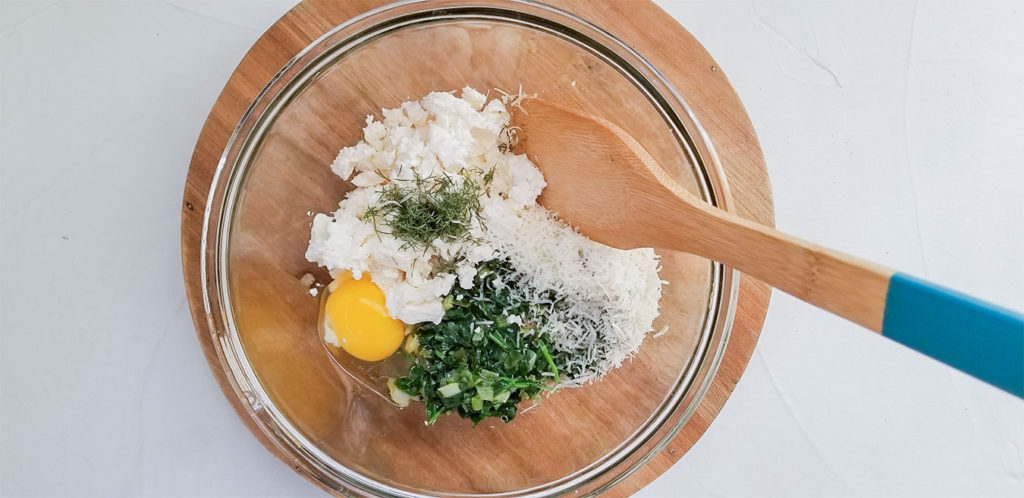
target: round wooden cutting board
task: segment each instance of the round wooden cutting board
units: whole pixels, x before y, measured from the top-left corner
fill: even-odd
[[[761,150],[746,112],[724,74],[700,43],[670,16],[648,0],[598,2],[591,0],[544,0],[548,3],[598,25],[634,48],[660,70],[686,100],[709,135],[723,165],[736,213],[766,225],[774,225],[770,188]],[[240,416],[244,412],[217,359],[204,309],[200,271],[203,214],[217,164],[231,134],[247,107],[276,72],[300,51],[330,29],[362,13],[386,4],[389,0],[305,0],[272,25],[244,57],[217,100],[200,135],[190,165],[182,207],[182,253],[187,293],[198,336],[217,381]],[[726,352],[712,384],[697,410],[674,440],[660,454],[609,492],[614,496],[628,496],[656,478],[682,457],[700,437],[728,399],[747,364],[761,330],[770,295],[770,287],[745,275],[741,280],[737,312]],[[254,435],[273,453],[281,456],[248,416],[241,416]]]

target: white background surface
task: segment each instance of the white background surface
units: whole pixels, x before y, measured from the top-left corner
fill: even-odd
[[[199,349],[185,302],[179,259],[179,208],[188,162],[203,121],[233,68],[259,35],[294,2],[15,2],[0,0],[0,227],[0,496],[318,496],[322,493],[268,454],[242,426],[216,386]],[[1024,301],[1024,2],[702,2],[664,1],[663,6],[705,44],[729,76],[749,111],[767,156],[780,228],[1021,310]],[[720,416],[686,457],[640,496],[1024,496],[1024,403],[777,292],[752,362]]]

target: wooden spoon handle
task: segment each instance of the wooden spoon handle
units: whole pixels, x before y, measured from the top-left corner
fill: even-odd
[[[850,320],[1024,398],[1024,319],[1021,315],[894,272],[893,270],[799,239],[710,206],[680,186],[634,138],[613,123],[594,116],[582,116],[552,103],[535,100],[520,122],[530,133],[524,144],[538,165],[548,165],[543,172],[548,184],[540,200],[546,207],[562,214],[590,238],[617,248],[654,247],[690,252],[732,266],[802,300]]]
[[[1024,399],[1024,317],[1020,314],[886,268],[794,237],[707,205],[693,209],[693,204],[687,201],[687,207],[665,212],[667,216],[688,217],[673,225],[689,227],[688,232],[666,231],[659,235],[665,238],[660,245],[689,251],[734,267],[802,300],[843,317]]]

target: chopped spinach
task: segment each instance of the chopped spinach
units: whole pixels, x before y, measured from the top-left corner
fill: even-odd
[[[412,396],[418,396],[425,407],[428,424],[433,422],[443,413],[454,412],[476,423],[488,417],[496,417],[507,423],[515,417],[518,403],[537,396],[542,390],[550,390],[557,384],[565,356],[547,347],[550,342],[543,330],[545,311],[520,297],[512,268],[507,262],[495,260],[482,264],[470,289],[455,288],[445,300],[446,314],[439,324],[428,323],[419,327],[415,333],[417,348],[412,354],[413,363],[407,375],[395,380],[395,387]]]

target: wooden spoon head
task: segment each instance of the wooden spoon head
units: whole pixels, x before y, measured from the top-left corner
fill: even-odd
[[[543,173],[547,184],[538,201],[591,239],[622,250],[643,247],[657,247],[657,231],[669,229],[657,223],[657,212],[700,202],[668,176],[636,140],[616,125],[598,117],[582,115],[558,105],[539,99],[528,99],[515,114],[515,123],[522,128],[520,147]]]

